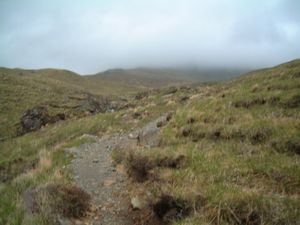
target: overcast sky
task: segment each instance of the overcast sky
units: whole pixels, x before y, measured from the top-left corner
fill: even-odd
[[[0,66],[9,67],[36,68],[63,68],[72,70],[83,74],[94,73],[111,68],[147,66],[154,67],[194,64],[213,66],[236,66],[259,67],[270,66],[300,57],[300,0],[149,0],[0,0]]]

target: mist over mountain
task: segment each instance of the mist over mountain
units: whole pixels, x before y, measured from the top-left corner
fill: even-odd
[[[116,0],[108,1],[76,1],[66,0],[62,1],[14,0],[1,0],[0,5],[0,65],[11,68],[18,67],[30,69],[45,68],[55,68],[68,69],[81,74],[92,74],[112,68],[122,68],[127,69],[139,67],[176,67],[191,64],[199,67],[220,68],[257,68],[268,67],[300,57],[300,2],[293,0],[271,0],[261,1],[217,0],[207,1],[189,0],[185,1],[177,0],[149,0],[124,2]]]

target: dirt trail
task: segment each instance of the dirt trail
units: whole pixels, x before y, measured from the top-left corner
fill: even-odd
[[[120,151],[124,151],[135,148],[140,145],[152,147],[158,144],[158,135],[161,124],[167,122],[167,116],[163,116],[148,124],[144,127],[133,132],[122,136],[118,135],[102,138],[94,137],[96,141],[95,143],[81,145],[81,146],[68,149],[67,151],[73,153],[75,157],[70,166],[74,173],[74,178],[77,184],[91,195],[94,203],[99,209],[98,212],[99,215],[95,216],[90,223],[96,225],[128,225],[133,224],[133,222],[129,215],[130,205],[130,200],[128,194],[126,177],[112,165],[111,155],[112,149],[119,149]],[[160,124],[158,128],[157,124]]]

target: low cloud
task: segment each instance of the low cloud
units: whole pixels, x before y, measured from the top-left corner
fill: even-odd
[[[71,69],[83,74],[93,73],[103,70],[116,67],[159,66],[169,66],[189,64],[194,64],[214,66],[238,66],[255,67],[270,66],[285,61],[300,57],[300,2],[295,0],[269,0],[263,1],[213,0],[209,1],[189,0],[184,1],[178,0],[142,0],[121,1],[117,0],[103,1],[56,0],[52,1],[28,0],[1,0],[0,5],[0,66],[13,67],[36,68],[50,67]]]

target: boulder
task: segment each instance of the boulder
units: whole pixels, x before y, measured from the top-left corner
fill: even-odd
[[[143,146],[154,147],[158,146],[159,142],[159,139],[158,134],[160,129],[156,125],[154,126],[150,126],[143,128],[140,132],[138,136],[138,144]]]
[[[88,94],[87,98],[82,101],[79,107],[80,110],[83,111],[91,113],[91,114],[100,113],[100,112],[103,113],[109,110],[110,106],[109,100],[106,98],[97,99],[95,96],[89,95]]]
[[[173,94],[177,92],[178,91],[177,87],[172,86],[168,88],[163,91],[163,94],[166,95]]]
[[[35,131],[39,129],[43,126],[50,122],[51,117],[50,117],[46,108],[44,107],[39,106],[31,109],[26,110],[23,114],[21,120],[21,127],[19,128],[18,133],[20,135],[30,132]]]
[[[131,205],[133,210],[139,210],[143,209],[146,205],[146,203],[143,198],[137,196],[132,198],[131,199]]]
[[[150,123],[141,129],[140,130],[138,134],[138,144],[142,146],[146,146],[152,148],[150,147],[155,147],[159,145],[160,140],[159,135],[160,128],[166,124],[168,120],[168,115],[165,115],[158,118],[158,119]]]
[[[61,120],[65,120],[66,118],[65,114],[63,113],[56,114],[55,116],[50,116],[47,109],[42,106],[38,106],[33,108],[26,110],[23,114],[21,118],[20,126],[17,132],[18,135],[22,135],[26,133],[38,130],[43,126],[47,124],[55,123]]]

